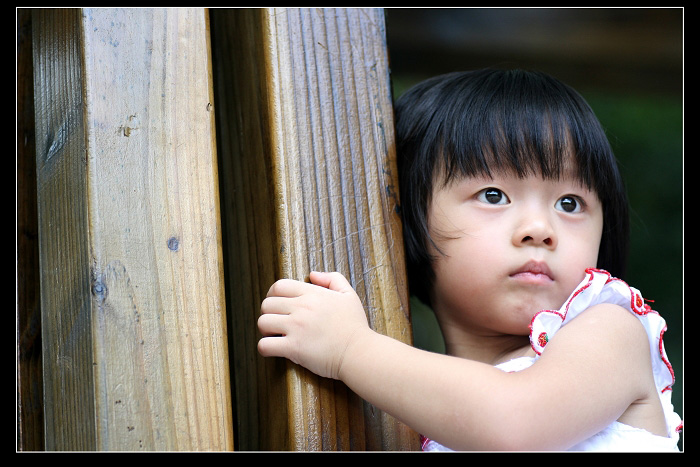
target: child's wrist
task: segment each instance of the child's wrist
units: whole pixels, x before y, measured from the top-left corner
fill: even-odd
[[[367,356],[371,355],[374,337],[380,335],[368,327],[361,327],[356,330],[348,341],[338,368],[337,380],[338,379],[347,383],[359,369],[363,368],[363,362],[366,361]]]

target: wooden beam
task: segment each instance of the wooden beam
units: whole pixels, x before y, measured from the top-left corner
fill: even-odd
[[[310,270],[336,270],[345,274],[359,293],[374,329],[408,343],[411,337],[397,189],[392,108],[383,11],[379,9],[263,9],[211,10],[212,22],[223,213],[227,250],[227,278],[238,418],[239,449],[312,450],[398,450],[418,448],[418,435],[391,417],[364,403],[341,383],[318,377],[295,365],[280,359],[264,359],[256,353],[258,308],[272,282],[282,277],[305,280]]]
[[[224,302],[218,191],[207,14],[205,9],[97,9],[43,9],[33,11],[37,181],[47,450],[231,450],[233,442]]]
[[[17,450],[28,451],[42,450],[44,443],[41,344],[41,328],[39,276],[38,231],[36,205],[36,162],[34,140],[34,106],[31,35],[31,9],[17,9],[18,42],[17,51],[17,274],[17,439]]]

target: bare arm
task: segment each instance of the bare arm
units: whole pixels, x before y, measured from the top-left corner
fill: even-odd
[[[318,286],[290,281],[275,284],[263,305],[259,325],[264,337],[259,344],[261,355],[286,357],[322,376],[340,379],[364,399],[396,417],[419,432],[453,449],[516,450],[564,449],[590,436],[618,418],[628,406],[643,395],[645,386],[639,375],[649,373],[640,352],[650,353],[641,326],[629,312],[611,305],[594,306],[559,331],[537,363],[528,369],[517,373],[506,373],[486,364],[419,350],[372,331],[368,326],[359,300],[347,281],[338,274],[311,275]]]

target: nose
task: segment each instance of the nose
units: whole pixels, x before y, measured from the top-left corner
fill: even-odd
[[[516,246],[538,246],[553,249],[557,247],[557,238],[552,223],[545,213],[537,214],[530,212],[529,215],[523,217],[520,223],[513,232],[513,244]]]

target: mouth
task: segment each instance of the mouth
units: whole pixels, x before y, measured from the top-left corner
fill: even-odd
[[[510,274],[509,277],[521,281],[537,284],[545,284],[554,281],[554,277],[546,263],[532,260],[528,262],[521,267]]]

